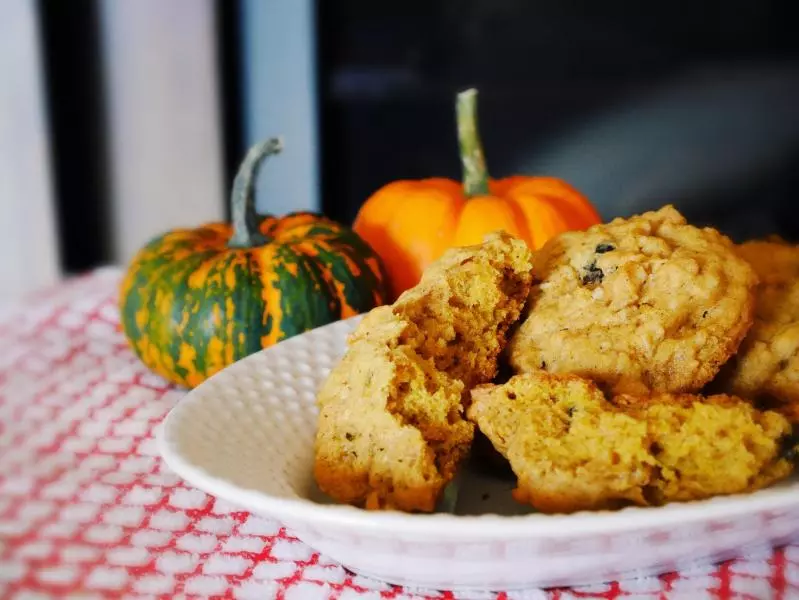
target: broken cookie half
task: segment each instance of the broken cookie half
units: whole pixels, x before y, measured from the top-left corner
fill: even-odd
[[[716,496],[754,491],[789,476],[793,464],[782,455],[792,429],[788,421],[777,412],[761,411],[738,397],[659,394],[644,397],[618,396],[609,401],[594,383],[576,376],[534,371],[513,377],[504,385],[485,385],[474,388],[468,416],[508,461],[518,480],[514,498],[546,513],[568,513],[582,510],[613,509],[629,505],[661,505],[668,502],[697,500]]]
[[[491,381],[497,373],[497,359],[505,347],[509,328],[518,319],[529,294],[531,282],[531,254],[525,243],[501,232],[488,236],[483,244],[451,249],[425,271],[419,284],[401,295],[393,305],[372,309],[349,338],[347,351],[325,381],[318,396],[319,416],[315,446],[314,476],[321,490],[339,502],[370,508],[433,512],[445,488],[470,450],[475,426],[464,417],[471,387]]]

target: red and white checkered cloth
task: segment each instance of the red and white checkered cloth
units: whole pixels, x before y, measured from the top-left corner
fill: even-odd
[[[449,598],[546,599],[598,598],[609,599],[710,598],[799,599],[799,543],[772,552],[769,548],[721,565],[699,565],[676,574],[581,588],[472,595],[394,587],[354,575],[298,541],[279,524],[240,511],[186,485],[165,467],[157,453],[153,431],[184,393],[148,372],[126,345],[119,328],[115,301],[119,272],[108,268],[70,281],[0,313],[0,598],[143,598],[372,599]]]

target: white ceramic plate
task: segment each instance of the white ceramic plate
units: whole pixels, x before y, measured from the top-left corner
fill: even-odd
[[[189,393],[167,417],[160,434],[161,451],[169,467],[195,487],[255,513],[282,522],[302,541],[358,573],[392,583],[439,589],[497,590],[536,586],[577,585],[669,571],[696,560],[716,560],[733,557],[748,546],[785,542],[799,534],[799,482],[795,479],[757,493],[654,508],[630,508],[615,512],[587,512],[571,515],[544,515],[531,513],[511,500],[512,481],[489,477],[466,469],[455,514],[414,515],[390,512],[372,512],[331,503],[316,488],[312,474],[316,390],[345,348],[345,338],[357,322],[357,317],[299,335],[232,365]]]

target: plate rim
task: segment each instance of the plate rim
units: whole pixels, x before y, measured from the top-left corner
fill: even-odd
[[[248,356],[221,370],[182,397],[161,422],[156,437],[159,452],[168,467],[186,482],[216,498],[220,498],[245,510],[283,522],[304,523],[319,528],[327,525],[369,533],[373,536],[401,533],[441,541],[512,540],[540,538],[569,538],[600,534],[614,534],[689,525],[698,522],[726,520],[757,515],[768,511],[789,510],[799,505],[799,481],[779,483],[772,487],[753,492],[728,495],[687,502],[674,502],[660,507],[644,507],[632,506],[617,510],[589,510],[566,514],[531,513],[519,515],[504,515],[493,513],[477,515],[457,515],[446,513],[409,513],[398,511],[372,511],[342,504],[322,504],[307,498],[281,498],[257,489],[243,487],[204,470],[181,455],[174,427],[192,405],[204,402],[206,390],[271,354],[282,352],[286,345],[304,336],[318,336],[323,329],[341,326],[364,316],[357,315],[297,335]]]

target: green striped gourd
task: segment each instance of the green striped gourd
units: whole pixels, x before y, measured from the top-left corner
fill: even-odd
[[[352,230],[317,213],[297,212],[280,217],[256,215],[253,184],[263,159],[280,151],[280,140],[270,139],[251,148],[237,173],[231,197],[232,223],[210,223],[196,228],[172,230],[153,239],[133,258],[120,287],[121,326],[131,346],[148,368],[174,383],[193,388],[218,371],[248,355],[310,329],[365,312],[387,301],[387,288],[384,267],[370,246]]]

